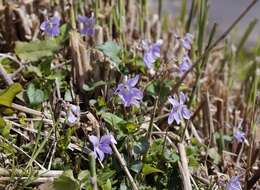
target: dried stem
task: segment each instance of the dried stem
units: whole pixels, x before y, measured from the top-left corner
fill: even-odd
[[[192,188],[190,180],[190,173],[188,167],[188,162],[186,154],[185,148],[183,144],[184,143],[178,143],[178,148],[181,160],[181,164],[180,162],[179,165],[180,171],[183,177],[183,181],[182,179],[184,190],[192,190]]]
[[[3,80],[4,78],[5,83],[9,86],[9,85],[13,84],[13,82],[11,78],[6,72],[4,68],[0,62],[0,76]]]
[[[120,163],[130,182],[132,186],[132,189],[134,190],[138,190],[138,188],[129,170],[128,169],[124,159],[120,154],[116,146],[114,146],[116,145],[112,143],[112,147],[113,151],[116,155],[116,156]]]

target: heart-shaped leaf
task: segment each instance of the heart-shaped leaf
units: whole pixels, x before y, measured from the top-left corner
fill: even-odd
[[[56,40],[52,39],[47,39],[49,40],[37,41],[27,42],[23,42],[17,41],[15,44],[15,52],[21,60],[22,59],[28,61],[37,61],[44,57],[51,56],[52,56],[54,51],[56,51],[60,48],[59,44]]]
[[[109,125],[113,126],[117,126],[121,123],[125,122],[123,119],[114,114],[108,112],[104,112],[104,114],[103,112],[101,116]]]
[[[115,65],[117,68],[120,61],[121,61],[119,57],[118,56],[119,52],[121,51],[121,47],[116,44],[116,43],[112,41],[109,41],[101,45],[98,45],[96,48],[100,50],[107,56],[108,56]]]
[[[27,89],[27,94],[29,102],[32,105],[37,105],[43,102],[44,100],[44,93],[41,89],[37,89],[34,84],[35,83],[31,83],[31,85],[30,83]]]

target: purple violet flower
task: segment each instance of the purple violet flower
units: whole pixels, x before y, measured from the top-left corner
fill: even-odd
[[[95,18],[91,17],[83,16],[78,16],[78,22],[83,24],[83,28],[81,30],[80,28],[80,32],[82,35],[86,35],[93,36],[95,33],[94,27],[95,25]]]
[[[139,75],[138,75],[134,77],[129,79],[124,83],[123,84],[119,84],[116,90],[115,89],[115,93],[117,93],[123,102],[125,107],[130,107],[128,106],[134,105],[138,107],[140,106],[140,101],[142,100],[143,96],[143,94],[139,89],[135,88],[135,86],[137,83],[139,79]]]
[[[182,47],[186,50],[190,50],[191,49],[191,45],[193,40],[193,35],[189,33],[186,33],[183,39],[181,39]]]
[[[180,123],[183,118],[189,120],[191,116],[191,112],[190,111],[184,103],[186,102],[187,98],[187,97],[183,92],[179,93],[179,99],[175,94],[173,98],[172,96],[168,97],[168,101],[173,105],[172,110],[169,115],[168,119],[168,123],[170,126],[173,122],[175,120],[177,124],[181,124]]]
[[[245,134],[246,133],[241,130],[243,122],[243,119],[241,119],[236,128],[234,133],[234,137],[237,141],[242,142],[246,141]]]
[[[148,47],[148,46],[146,43],[144,46],[146,51],[145,51],[143,60],[144,60],[145,65],[150,69],[153,67],[153,63],[160,57],[160,51],[162,43],[162,42],[160,39],[159,41],[153,44]]]
[[[44,34],[46,34],[51,37],[58,36],[60,32],[59,26],[60,24],[60,18],[56,16],[51,17],[49,20],[47,20],[43,21],[41,25],[40,24],[40,29],[46,33]]]
[[[241,186],[240,181],[240,177],[239,176],[235,176],[231,178],[226,186],[225,190],[241,190],[242,189]]]
[[[69,109],[67,113],[67,120],[69,125],[74,125],[78,120],[79,111],[79,107],[75,105],[71,104],[69,105]]]
[[[89,139],[92,144],[94,149],[95,156],[97,159],[97,157],[102,161],[104,160],[105,154],[109,154],[110,155],[112,154],[112,150],[110,146],[113,142],[113,144],[117,144],[117,143],[113,135],[109,134],[101,137],[101,139],[100,139],[96,136],[93,135],[89,136]]]
[[[183,56],[182,61],[182,62],[179,66],[179,76],[181,77],[189,70],[192,65],[191,66],[191,61],[188,55],[187,54]]]
[[[235,139],[240,142],[244,142],[245,140],[245,133],[239,130],[236,130],[236,131],[234,135]]]

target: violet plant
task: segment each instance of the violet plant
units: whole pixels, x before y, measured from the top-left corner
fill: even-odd
[[[84,35],[93,36],[95,33],[94,27],[95,25],[95,18],[91,17],[83,16],[78,16],[78,19],[77,19],[79,23],[83,25],[83,26],[80,30],[80,34]]]
[[[243,120],[241,120],[236,128],[235,127],[234,137],[237,141],[242,142],[246,142],[247,143],[245,135],[246,135],[244,131],[243,133],[242,129],[241,131]]]
[[[40,29],[47,35],[51,37],[54,37],[59,35],[60,33],[60,27],[59,29],[60,23],[60,18],[56,16],[54,16],[42,22],[41,26],[40,24]]]
[[[235,176],[231,178],[226,186],[225,190],[242,190],[242,188],[240,182],[240,176]]]
[[[117,143],[113,135],[111,134],[106,134],[108,135],[103,135],[100,139],[96,136],[92,135],[89,136],[89,139],[93,146],[94,151],[95,155],[95,157],[100,159],[100,161],[103,161],[105,157],[105,154],[107,154],[111,155],[113,151],[110,145],[113,143],[113,144],[117,144]]]
[[[180,39],[182,47],[183,47],[184,51],[184,55],[183,55],[181,63],[179,65],[179,76],[182,77],[191,67],[192,66],[190,58],[188,54],[188,51],[192,50],[191,49],[193,39],[193,35],[189,33],[188,33],[181,39]]]
[[[234,137],[237,141],[242,142],[244,142],[246,138],[245,137],[245,133],[239,130],[236,130],[235,134],[234,132]]]
[[[176,121],[177,124],[181,124],[179,123],[184,119],[189,120],[191,116],[191,112],[190,111],[184,103],[186,102],[187,98],[187,97],[182,91],[181,93],[180,91],[179,96],[178,98],[177,95],[172,96],[168,97],[168,101],[172,104],[172,109],[169,115],[168,120],[168,124],[170,125],[174,122],[172,121]]]
[[[189,33],[186,33],[185,35],[181,40],[182,47],[186,50],[190,50],[191,48],[192,43],[193,39],[193,35]]]
[[[147,69],[152,69],[153,67],[154,62],[160,57],[160,52],[162,44],[162,42],[160,39],[159,41],[153,44],[152,43],[149,47],[148,44],[145,42],[143,42],[143,47],[145,50],[144,56],[143,61],[144,59],[144,64],[149,68]]]
[[[182,61],[180,65],[179,66],[179,76],[181,77],[189,70],[192,65],[191,66],[191,61],[188,55],[186,54],[185,54],[182,59]]]
[[[67,117],[67,123],[70,125],[75,125],[78,120],[79,113],[80,111],[78,106],[71,104],[68,106]]]
[[[141,76],[137,75],[135,77],[128,79],[125,83],[119,84],[115,92],[121,99],[125,107],[129,107],[129,106],[133,105],[137,107],[141,106],[140,105],[140,101],[142,100],[143,96],[143,92],[139,90],[139,89],[135,87],[138,82],[138,81],[140,77]]]

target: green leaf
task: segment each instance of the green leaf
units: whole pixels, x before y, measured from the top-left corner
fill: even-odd
[[[110,180],[108,179],[106,183],[107,184],[102,185],[102,190],[112,190],[112,185]]]
[[[58,43],[62,43],[66,41],[68,38],[69,40],[69,24],[63,24],[60,28],[60,35],[55,38],[55,39]]]
[[[26,70],[28,73],[29,75],[30,73],[34,74],[39,77],[42,77],[42,73],[39,67],[37,67],[35,66],[31,65],[26,67],[27,70]]]
[[[153,97],[158,96],[160,97],[160,101],[163,102],[167,99],[168,96],[172,86],[173,82],[172,80],[165,80],[163,81],[156,80],[149,82],[145,90],[147,94]]]
[[[101,115],[102,118],[111,126],[117,126],[121,123],[125,122],[123,119],[117,116],[116,115],[109,112],[103,112]]]
[[[136,161],[131,165],[130,169],[135,172],[138,173],[142,170],[143,164],[141,161]]]
[[[97,174],[97,182],[99,186],[101,186],[105,183],[103,182],[107,182],[108,179],[111,180],[111,184],[113,185],[113,184],[117,183],[117,180],[114,179],[116,175],[116,171],[114,170],[109,169],[111,168],[104,166],[106,167],[102,169],[98,169]]]
[[[11,128],[12,127],[10,122],[6,123],[4,119],[0,117],[0,133],[2,136],[7,138],[9,136]]]
[[[22,91],[22,86],[18,83],[14,83],[5,90],[0,94],[0,105],[5,105],[3,106],[11,107],[11,105],[15,96],[20,92]]]
[[[150,166],[152,165],[146,164],[145,164],[142,170],[142,172],[145,176],[146,175],[153,173],[157,173],[160,172],[158,173],[163,173],[163,171],[157,168]]]
[[[118,56],[119,53],[121,49],[121,47],[116,44],[116,43],[112,41],[109,41],[101,45],[96,46],[96,48],[100,50],[107,56],[108,56],[115,65],[115,66],[119,66],[118,65],[120,62],[121,61],[119,57]]]
[[[5,120],[1,117],[0,118],[0,128],[2,128],[6,126],[6,124]]]
[[[166,159],[170,162],[177,163],[175,162],[179,161],[179,157],[177,153],[171,150],[167,149],[165,149],[164,154],[165,159]]]
[[[84,180],[88,180],[90,178],[90,174],[89,170],[85,170],[81,171],[78,175],[78,180],[80,181]]]
[[[133,150],[135,154],[140,155],[144,154],[148,151],[149,147],[149,143],[147,139],[147,138],[144,137],[143,139],[142,137],[140,141],[135,143],[133,147]]]
[[[133,123],[128,123],[126,124],[126,128],[128,132],[129,133],[134,133],[139,127],[139,126]]]
[[[37,105],[43,102],[44,100],[44,92],[40,89],[38,89],[36,88],[34,83],[30,83],[27,89],[27,94],[29,102],[32,105]]]
[[[216,148],[211,148],[208,150],[208,154],[211,159],[212,159],[215,164],[219,164],[221,160],[221,158],[219,154],[218,153],[218,152]]]
[[[67,170],[69,171],[65,171],[60,177],[55,179],[53,184],[54,190],[79,190],[80,188],[79,184],[75,179],[73,176],[73,174],[71,170]]]
[[[106,105],[106,101],[104,97],[102,96],[98,96],[97,101],[99,107],[105,107]]]
[[[127,190],[128,188],[125,183],[121,183],[120,186],[120,190]]]
[[[0,133],[2,136],[7,138],[9,136],[12,126],[10,123],[5,126],[6,127],[0,128]]]
[[[64,98],[66,102],[67,101],[72,102],[73,99],[72,96],[71,92],[68,88],[65,92]]]
[[[119,128],[123,133],[128,134],[136,132],[136,130],[140,127],[134,123],[126,122],[122,122],[118,124]]]
[[[198,161],[194,156],[190,156],[189,158],[188,156],[189,162],[189,167],[194,168],[192,169],[197,169],[199,166],[199,162]]]
[[[15,44],[15,52],[18,56],[20,59],[28,61],[37,61],[44,57],[51,56],[52,56],[54,52],[58,50],[60,47],[58,42],[53,39],[47,39],[49,40],[37,41],[27,42],[23,42],[17,41]]]
[[[87,189],[92,189],[91,181],[90,180],[91,176],[89,170],[85,170],[81,171],[78,175],[78,179],[80,183],[81,189],[84,189],[89,190]]]

